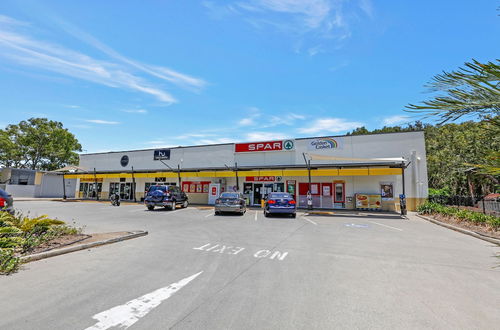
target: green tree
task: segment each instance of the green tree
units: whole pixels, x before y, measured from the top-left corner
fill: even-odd
[[[485,120],[479,122],[469,121],[458,124],[452,123],[441,125],[424,124],[417,122],[403,126],[384,127],[370,131],[363,127],[354,130],[347,135],[374,134],[415,131],[423,129],[425,133],[429,188],[448,192],[452,195],[473,195],[486,194],[494,191],[499,182],[498,177],[499,173],[497,165],[499,160],[500,140],[500,135],[496,133],[495,125],[491,121]]]
[[[73,134],[63,127],[61,122],[53,121],[43,118],[31,118],[26,121],[22,121],[16,125],[8,125],[4,130],[0,130],[0,165],[7,167],[26,168],[44,170],[53,170],[69,164],[73,164],[78,162],[78,155],[76,152],[81,151],[81,145]]]
[[[482,119],[487,119],[492,121],[497,127],[500,126],[499,116],[500,114],[500,60],[483,64],[473,59],[472,63],[466,62],[464,68],[460,68],[456,71],[446,72],[435,76],[427,86],[431,92],[438,93],[433,99],[422,102],[422,105],[409,104],[406,111],[412,112],[423,113],[429,116],[436,116],[440,119],[440,123],[456,120],[464,116],[469,115],[478,116]]]

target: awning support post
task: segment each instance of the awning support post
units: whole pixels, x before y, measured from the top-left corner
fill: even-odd
[[[95,190],[94,190],[96,195],[96,199],[97,201],[99,200],[98,187],[97,179],[96,174],[96,170],[94,167],[94,176]]]
[[[178,173],[177,171],[178,175],[178,183],[180,189],[181,186],[181,179],[180,170],[180,166],[178,163]]]
[[[65,177],[63,172],[62,176],[63,188],[63,200],[66,200],[67,199],[65,185]]]
[[[134,170],[133,166],[131,167],[132,173],[132,190],[133,198],[134,202],[137,202],[136,195],[136,183],[134,174]]]
[[[308,188],[307,201],[308,209],[311,210],[312,210],[312,203],[311,182],[311,159],[307,160],[304,152],[303,155],[307,167],[308,173]],[[311,200],[309,200],[310,198]]]
[[[239,192],[239,182],[238,171],[237,162],[235,162],[235,166],[236,182],[236,191]]]

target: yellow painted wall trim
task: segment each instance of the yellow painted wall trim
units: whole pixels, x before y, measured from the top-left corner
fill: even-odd
[[[368,176],[368,169],[366,168],[351,168],[347,169],[339,169],[339,176]]]
[[[339,170],[337,169],[319,169],[317,170],[311,170],[311,176],[338,176],[339,174]]]
[[[373,176],[378,175],[401,175],[402,173],[402,169],[400,168],[369,168],[369,175]]]
[[[308,171],[306,170],[283,170],[283,176],[308,176]]]
[[[311,170],[311,176],[366,176],[389,175],[402,175],[402,168],[346,168],[344,169],[321,169]],[[302,170],[270,170],[238,171],[238,177],[257,176],[274,176],[297,177],[303,177],[308,176],[308,171],[304,169]],[[236,173],[233,171],[201,171],[199,172],[181,172],[181,178],[204,177],[204,178],[227,177],[235,177]],[[157,172],[153,173],[134,173],[134,178],[153,178],[158,177],[177,178],[178,174],[174,172]],[[132,178],[132,173],[110,173],[106,174],[96,174],[95,178],[105,178],[109,179],[120,178]],[[83,178],[86,179],[94,178],[94,174],[66,174],[63,176],[67,179]]]
[[[238,171],[238,177],[256,176],[260,176],[260,175],[259,171]]]

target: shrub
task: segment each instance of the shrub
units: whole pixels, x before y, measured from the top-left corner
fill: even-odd
[[[18,254],[28,252],[45,242],[60,236],[78,234],[82,230],[66,225],[64,221],[49,218],[45,215],[33,218],[20,214],[12,215],[6,212],[0,212],[0,274],[8,274],[18,269],[20,262]]]
[[[423,214],[440,214],[449,217],[453,217],[460,220],[464,221],[468,221],[476,224],[489,225],[497,231],[500,227],[500,218],[492,215],[487,215],[482,213],[469,210],[452,207],[445,206],[437,203],[431,202],[426,202],[417,208],[418,213]]]
[[[9,274],[17,270],[19,266],[20,262],[20,258],[15,256],[14,253],[14,249],[12,248],[1,248],[0,251],[0,274]]]

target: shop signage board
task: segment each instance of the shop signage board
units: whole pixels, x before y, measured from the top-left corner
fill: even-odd
[[[326,150],[338,149],[342,149],[342,142],[341,138],[318,138],[308,142],[308,150],[313,150],[317,151]]]
[[[277,178],[281,178],[280,177],[270,176],[247,176],[246,179],[247,182],[273,182],[277,180]],[[279,179],[278,181],[280,181]]]
[[[295,145],[293,140],[278,140],[274,141],[255,142],[249,143],[239,143],[235,144],[235,153],[250,152],[254,152],[277,151],[290,151],[295,149]]]
[[[170,160],[170,149],[156,149],[158,150],[154,150],[154,160]]]
[[[355,204],[356,208],[367,209],[380,209],[381,207],[381,195],[377,194],[356,194],[355,197]]]

